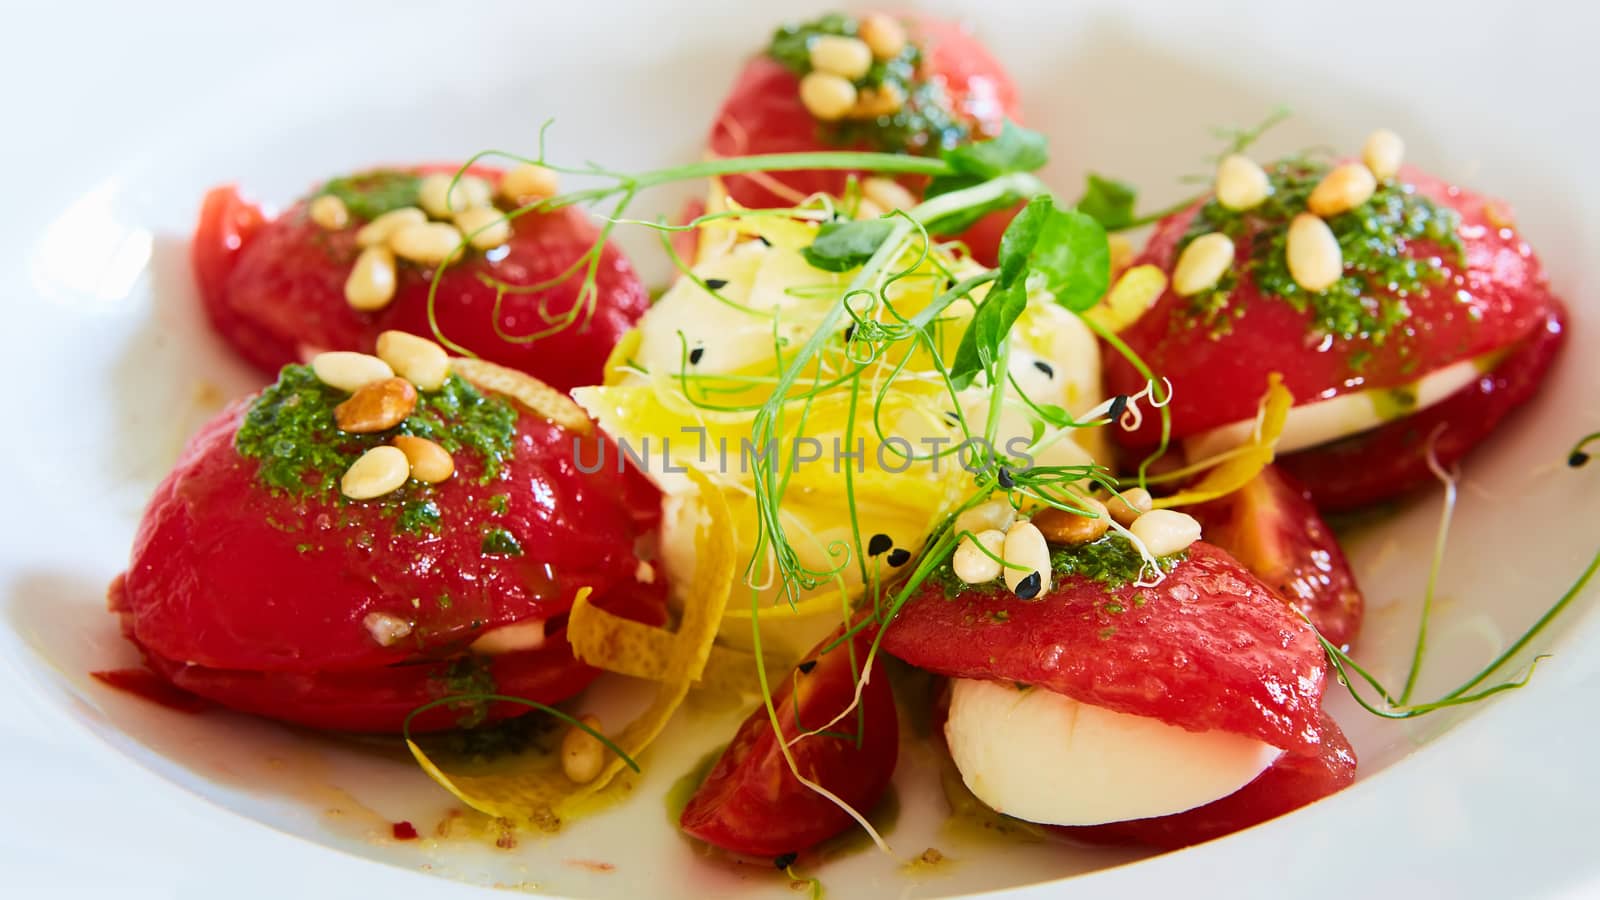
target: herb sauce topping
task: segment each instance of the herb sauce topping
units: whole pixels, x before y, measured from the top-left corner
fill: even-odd
[[[397,170],[380,169],[332,179],[325,183],[313,196],[332,195],[342,201],[351,214],[361,219],[370,220],[386,212],[405,207],[418,205],[421,179],[416,173]]]
[[[1108,591],[1115,591],[1139,580],[1144,561],[1139,552],[1127,538],[1115,533],[1109,533],[1099,539],[1075,546],[1059,546],[1051,548],[1052,583],[1059,583],[1062,579],[1079,578],[1099,583]],[[952,598],[970,591],[1010,594],[999,580],[987,585],[974,585],[964,582],[954,573],[951,562],[948,558],[935,571],[929,579],[941,585],[946,596]],[[1169,572],[1187,558],[1187,551],[1182,551],[1156,559],[1163,572]]]

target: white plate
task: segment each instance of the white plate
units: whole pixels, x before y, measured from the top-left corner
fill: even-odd
[[[779,19],[820,9],[816,4],[519,3],[325,5],[296,0],[256,7],[109,3],[13,13],[7,54],[3,290],[8,313],[4,466],[11,488],[0,558],[0,652],[9,673],[0,696],[0,862],[19,894],[129,896],[454,893],[467,884],[536,883],[549,892],[613,896],[694,896],[741,891],[790,896],[771,872],[709,863],[672,832],[659,795],[716,736],[704,721],[681,721],[632,801],[550,840],[526,839],[509,852],[460,841],[399,844],[372,838],[398,817],[426,824],[449,804],[412,766],[261,722],[181,716],[99,687],[85,672],[132,659],[103,608],[103,586],[121,568],[143,500],[212,403],[196,391],[208,383],[230,397],[257,382],[209,336],[198,318],[183,253],[203,189],[233,179],[257,196],[282,203],[327,174],[384,161],[457,158],[483,147],[528,148],[546,116],[560,157],[634,168],[688,160],[737,65]],[[928,3],[969,17],[1019,80],[1030,124],[1049,133],[1056,158],[1047,174],[1068,195],[1087,167],[1137,180],[1153,205],[1180,196],[1174,175],[1205,170],[1209,125],[1253,123],[1280,102],[1299,113],[1266,142],[1270,152],[1322,143],[1351,148],[1379,124],[1403,130],[1412,160],[1510,200],[1576,315],[1571,346],[1546,393],[1470,463],[1434,640],[1432,687],[1470,673],[1570,583],[1599,539],[1600,474],[1559,465],[1573,437],[1599,426],[1600,356],[1587,351],[1600,310],[1590,250],[1600,244],[1600,173],[1591,160],[1600,136],[1581,85],[1600,83],[1595,8],[1458,1],[1435,11],[1388,3],[1234,3],[1219,11],[1184,3]],[[1078,877],[1069,886],[1078,896],[1187,895],[1342,897],[1351,894],[1502,897],[1600,889],[1592,816],[1600,791],[1591,756],[1600,732],[1600,624],[1583,603],[1539,645],[1557,650],[1528,688],[1466,715],[1391,725],[1334,703],[1363,760],[1360,784],[1281,821],[1202,847]],[[906,760],[895,858],[859,851],[821,869],[832,897],[929,896],[1026,884],[1139,858],[1139,854],[951,843],[939,835],[939,800]],[[1387,677],[1402,671],[1438,499],[1426,498],[1352,549],[1371,604],[1362,656]],[[939,877],[908,880],[899,864],[933,844],[960,860]],[[682,193],[651,198],[651,210],[673,209]],[[628,246],[647,259],[651,242],[634,235]],[[1014,893],[1045,896],[1060,884]],[[602,874],[581,860],[615,863]]]

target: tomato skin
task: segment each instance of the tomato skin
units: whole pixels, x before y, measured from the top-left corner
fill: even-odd
[[[1348,647],[1357,638],[1365,602],[1343,551],[1306,491],[1294,478],[1275,466],[1269,466],[1255,479],[1230,495],[1186,510],[1201,522],[1206,540],[1228,551],[1293,607],[1305,613],[1323,636],[1336,646]]]
[[[743,69],[713,123],[707,142],[710,152],[718,157],[847,149],[866,150],[868,145],[841,147],[829,140],[799,98],[799,77],[763,52],[752,58]],[[960,24],[921,14],[896,14],[925,55],[919,78],[943,81],[955,110],[973,124],[977,139],[998,134],[1006,119],[1021,122],[1020,104],[1014,83],[993,56]],[[816,192],[842,196],[850,176],[862,177],[868,173],[839,170],[813,170],[724,176],[723,184],[732,199],[747,208],[790,207]],[[994,212],[963,235],[976,258],[992,265],[1000,236],[1017,210]],[[907,177],[899,180],[920,196],[923,180]]]
[[[802,784],[789,769],[775,737],[766,707],[761,705],[747,718],[683,811],[679,824],[687,834],[728,851],[755,856],[774,856],[803,851],[855,825],[854,820],[833,803]],[[864,815],[871,811],[887,790],[898,757],[898,723],[891,689],[881,663],[874,661],[867,684],[862,689],[859,716],[854,711],[826,730],[860,736],[860,742],[823,734],[807,736],[791,746],[799,770]],[[848,707],[855,695],[857,665],[866,659],[873,639],[865,630],[827,653],[820,652],[842,632],[835,632],[807,657],[815,665],[808,673],[799,669],[772,694],[786,741],[791,741],[805,728],[820,729]]]
[[[1318,729],[1324,738],[1318,753],[1303,755],[1285,753],[1273,765],[1239,791],[1204,806],[1172,815],[1092,826],[1067,827],[1050,826],[1050,831],[1078,840],[1093,843],[1135,843],[1171,850],[1205,842],[1270,820],[1321,799],[1349,786],[1355,779],[1357,760],[1352,747],[1332,718],[1323,713]]]
[[[942,585],[930,582],[904,606],[883,633],[883,648],[909,664],[948,677],[1009,681],[1046,688],[1084,702],[1121,712],[1152,717],[1193,731],[1228,730],[1286,749],[1307,752],[1319,747],[1318,720],[1327,661],[1311,627],[1225,551],[1198,541],[1157,587],[1111,589],[1082,577],[1059,579],[1042,598],[1024,602],[1005,590],[968,590],[947,599]]]
[[[303,201],[268,222],[256,209],[257,227],[233,235],[221,210],[243,218],[248,205],[230,188],[218,188],[208,196],[194,243],[193,261],[204,302],[215,328],[244,357],[268,372],[322,349],[347,349],[371,352],[381,331],[395,329],[433,337],[427,306],[434,270],[402,262],[394,302],[379,312],[354,311],[344,300],[343,286],[358,253],[354,235],[360,223],[330,233],[310,221]],[[541,307],[558,317],[579,302],[582,273],[534,294],[505,294],[498,318],[495,314],[496,289],[479,278],[486,275],[514,285],[535,285],[555,278],[592,247],[599,234],[582,210],[570,207],[544,213],[523,215],[514,220],[508,254],[494,262],[478,251],[444,270],[435,299],[435,315],[443,335],[487,359],[526,372],[564,390],[601,381],[603,364],[615,342],[648,307],[648,295],[629,263],[616,247],[607,243],[599,259],[593,314],[533,343],[505,338],[496,326],[515,339],[544,329]],[[500,176],[495,170],[476,168],[471,171],[492,180]],[[455,170],[451,167],[429,166],[417,171]],[[228,254],[216,250],[236,243],[239,247]]]
[[[1352,510],[1432,484],[1437,482],[1428,465],[1429,436],[1439,434],[1432,444],[1438,463],[1449,468],[1490,435],[1500,422],[1526,404],[1542,383],[1566,339],[1565,308],[1555,300],[1538,329],[1507,356],[1495,369],[1434,406],[1371,431],[1285,456],[1278,465],[1304,483],[1318,508],[1329,511]]]
[[[1298,403],[1307,403],[1355,390],[1401,385],[1446,365],[1517,343],[1538,328],[1552,302],[1540,263],[1528,245],[1511,229],[1495,226],[1487,199],[1410,168],[1398,176],[1426,197],[1460,212],[1467,265],[1459,269],[1445,253],[1446,278],[1406,297],[1412,314],[1403,328],[1404,336],[1376,346],[1369,341],[1337,341],[1324,350],[1313,333],[1311,312],[1299,313],[1281,299],[1263,296],[1247,276],[1230,295],[1230,302],[1243,311],[1228,333],[1215,338],[1202,326],[1186,327],[1187,300],[1168,290],[1150,311],[1119,335],[1160,376],[1170,378],[1175,393],[1169,408],[1173,436],[1179,439],[1254,416],[1271,372],[1279,372]],[[1178,244],[1199,206],[1170,216],[1159,224],[1136,264],[1155,264],[1170,274],[1176,261]],[[1144,379],[1120,354],[1107,354],[1106,375],[1108,392],[1132,394],[1144,387]],[[1130,448],[1148,448],[1159,441],[1160,417],[1147,414],[1142,428],[1132,432],[1115,429],[1118,441]],[[1419,257],[1436,255],[1438,249],[1419,243],[1408,252]],[[1249,242],[1239,241],[1237,265],[1247,258]],[[1371,354],[1359,367],[1351,357],[1359,352]]]

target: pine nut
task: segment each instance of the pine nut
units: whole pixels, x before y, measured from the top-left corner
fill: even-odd
[[[388,330],[379,335],[376,345],[377,356],[391,367],[395,373],[409,381],[421,391],[438,390],[444,383],[449,374],[450,364],[448,355],[440,345],[428,339],[397,330]]]
[[[835,35],[822,35],[813,38],[809,47],[809,59],[813,70],[831,73],[852,81],[861,78],[867,74],[872,65],[873,53],[865,42],[857,38]]]
[[[874,13],[863,18],[858,25],[858,34],[870,49],[874,57],[880,60],[889,60],[899,56],[906,44],[907,36],[904,27],[891,16],[880,13]]]
[[[1141,515],[1151,510],[1153,506],[1153,498],[1147,489],[1135,487],[1113,494],[1105,504],[1114,521],[1126,528]]]
[[[802,103],[815,118],[825,121],[835,121],[848,114],[857,103],[857,91],[851,81],[833,73],[814,71],[803,77],[800,83],[799,92]]]
[[[1043,595],[1050,590],[1051,566],[1049,549],[1044,536],[1039,529],[1031,523],[1026,521],[1013,524],[1006,532],[1003,557],[1007,564],[1003,570],[1006,587],[1022,599],[1032,599]]]
[[[858,201],[854,217],[858,220],[867,220],[881,218],[887,211],[870,199],[863,197]]]
[[[993,529],[1004,531],[1015,521],[1015,510],[1005,497],[996,497],[985,501],[961,513],[956,519],[953,525],[955,533],[969,532],[974,534]]]
[[[449,220],[456,214],[470,209],[488,206],[492,203],[492,190],[487,182],[475,176],[464,175],[458,180],[452,174],[434,173],[422,177],[419,187],[419,204],[426,213],[435,219]]]
[[[1234,261],[1235,249],[1231,240],[1224,234],[1213,232],[1201,236],[1191,241],[1181,254],[1174,269],[1171,282],[1174,293],[1184,297],[1192,296],[1215,286]]]
[[[409,462],[403,452],[396,447],[384,445],[369,449],[350,466],[341,479],[341,492],[347,497],[358,500],[372,499],[389,493],[403,486],[409,478],[410,470]]]
[[[1357,208],[1368,201],[1376,190],[1376,180],[1371,170],[1362,164],[1349,163],[1338,166],[1326,174],[1308,197],[1307,204],[1310,211],[1320,217],[1329,218]]]
[[[376,311],[384,308],[393,301],[397,288],[396,262],[393,253],[383,245],[364,248],[358,256],[344,285],[344,296],[349,307],[361,311]]]
[[[454,463],[451,454],[437,443],[428,439],[410,435],[402,435],[394,438],[392,444],[404,453],[409,463],[411,477],[419,481],[430,484],[440,483],[449,479],[454,473]]]
[[[468,237],[473,247],[482,250],[490,250],[505,244],[512,237],[512,227],[510,221],[497,209],[491,206],[484,206],[463,211],[455,216],[455,223],[462,233]]]
[[[1157,557],[1167,556],[1184,550],[1201,537],[1201,527],[1198,521],[1188,514],[1168,509],[1156,509],[1141,515],[1129,526],[1129,531],[1142,542],[1150,553]]]
[[[404,207],[381,214],[359,230],[356,237],[358,245],[364,247],[380,246],[386,244],[393,233],[403,227],[420,224],[427,222],[427,215],[418,207]]]
[[[336,389],[353,393],[369,384],[393,377],[395,373],[383,360],[371,355],[349,351],[328,351],[316,355],[311,362],[313,372],[321,382]]]
[[[605,746],[586,730],[572,725],[563,737],[561,745],[562,768],[565,775],[576,784],[588,784],[598,777],[605,764]],[[600,728],[600,720],[592,715],[583,715],[580,722],[597,732]]]
[[[1363,145],[1362,160],[1366,166],[1378,180],[1385,181],[1395,176],[1400,168],[1403,160],[1405,148],[1404,142],[1399,135],[1389,129],[1380,129],[1370,134]]]
[[[452,224],[441,222],[427,222],[405,226],[392,233],[387,243],[397,256],[422,265],[436,266],[454,258],[462,242],[461,232]]]
[[[1321,292],[1335,284],[1343,274],[1342,251],[1330,227],[1319,217],[1310,213],[1299,213],[1292,221],[1287,233],[1286,250],[1288,268],[1292,277],[1301,288],[1313,292]]]
[[[404,378],[392,377],[365,385],[336,407],[334,412],[337,425],[343,432],[357,434],[375,433],[388,430],[400,424],[414,411],[418,396],[415,387]]]
[[[331,231],[342,229],[348,225],[350,218],[347,207],[338,196],[330,194],[322,194],[311,201],[308,212],[310,219],[322,229]]]
[[[1215,193],[1220,204],[1226,208],[1237,211],[1249,210],[1261,204],[1271,193],[1270,179],[1262,167],[1248,157],[1238,154],[1230,154],[1220,161],[1215,180]]]
[[[391,646],[408,636],[411,632],[413,626],[407,621],[387,613],[379,612],[370,612],[363,618],[363,625],[378,644],[385,647]]]
[[[893,179],[877,177],[870,177],[863,180],[861,184],[862,195],[886,210],[907,210],[917,205],[917,200],[908,189]]]
[[[902,89],[890,81],[876,88],[866,88],[860,91],[858,98],[848,112],[848,116],[853,119],[873,119],[883,116],[893,115],[905,105],[906,96]]]
[[[1004,532],[996,529],[990,529],[962,539],[952,557],[952,571],[962,582],[969,584],[983,584],[994,580],[1002,574],[1003,566],[996,557],[1003,557],[1006,536]]]
[[[559,191],[559,175],[547,167],[531,163],[524,163],[506,172],[499,184],[500,195],[519,206],[535,203],[556,195]]]
[[[1085,516],[1066,510],[1053,507],[1043,508],[1032,515],[1031,520],[1049,543],[1064,545],[1076,545],[1097,540],[1105,534],[1109,527],[1109,512],[1104,504],[1094,498],[1076,498],[1074,503],[1096,517]]]

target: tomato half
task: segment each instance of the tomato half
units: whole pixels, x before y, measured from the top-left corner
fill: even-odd
[[[821,652],[839,633],[822,642],[774,693],[773,702],[799,772],[865,816],[886,791],[898,758],[898,723],[891,689],[882,666],[874,661],[857,709],[839,718],[855,699],[856,685],[872,641],[864,631],[826,653]],[[834,803],[803,784],[787,766],[764,704],[749,716],[686,806],[679,823],[685,833],[725,850],[755,856],[775,856],[802,851],[853,826],[855,821]]]

